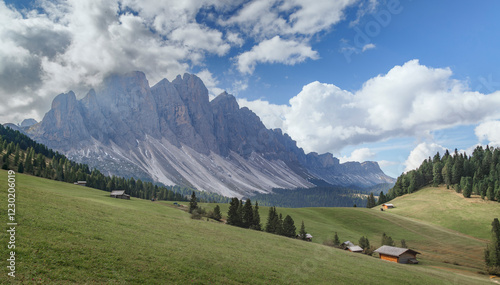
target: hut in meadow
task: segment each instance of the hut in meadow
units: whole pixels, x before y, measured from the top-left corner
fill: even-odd
[[[421,253],[410,249],[390,246],[385,245],[374,251],[380,254],[379,255],[380,259],[386,260],[398,263],[407,264],[418,264],[418,260],[416,259],[416,255]]]
[[[114,190],[110,192],[110,197],[124,199],[130,199],[130,195],[126,194],[125,195],[125,190]]]
[[[385,209],[390,209],[394,208],[394,205],[392,204],[384,204],[381,206]]]

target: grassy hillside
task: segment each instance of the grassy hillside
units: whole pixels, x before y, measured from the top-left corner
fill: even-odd
[[[191,220],[187,213],[168,206],[166,202],[161,203],[138,199],[124,200],[109,198],[106,192],[79,186],[17,174],[16,215],[18,224],[16,235],[16,281],[20,283],[95,283],[188,284],[333,284],[381,283],[388,284],[400,284],[403,279],[405,284],[478,284],[488,282],[486,277],[456,274],[426,266],[409,266],[386,262],[370,257],[352,254],[313,243],[309,243],[254,231],[237,228],[214,222]],[[320,226],[321,221],[335,220],[336,226],[344,225],[345,236],[349,231],[354,236],[361,232],[360,228],[370,226],[370,216],[384,224],[384,219],[377,219],[377,214],[364,210],[349,209],[344,215],[349,222],[334,217],[342,214],[342,208],[333,213],[325,209],[290,209],[291,213],[312,220],[306,223],[314,235],[327,235],[326,227]],[[2,218],[6,224],[6,188],[2,186],[0,192],[0,209]],[[14,280],[7,273],[6,267],[2,266],[1,284]],[[0,185],[6,185],[7,171],[0,171]],[[6,247],[1,246],[0,257],[4,260],[9,256]],[[7,245],[7,232],[0,232],[0,243]],[[359,224],[350,216],[360,217]],[[320,228],[324,228],[324,232],[320,234]]]
[[[372,245],[378,248],[381,244],[382,233],[389,235],[396,242],[396,246],[400,246],[400,242],[403,238],[409,247],[422,253],[419,257],[421,265],[447,268],[451,270],[466,273],[476,273],[484,269],[483,252],[487,241],[423,221],[395,214],[390,211],[382,212],[378,209],[354,208],[302,208],[298,209],[278,208],[276,210],[284,215],[290,215],[294,220],[298,231],[302,219],[305,224],[307,232],[313,235],[313,242],[321,244],[327,239],[333,239],[334,233],[338,233],[341,242],[349,240],[357,244],[361,236],[366,236]],[[261,221],[265,225],[269,207],[260,207]],[[228,204],[220,205],[224,216],[227,212]],[[214,204],[202,204],[206,209],[214,208]],[[489,231],[490,225],[484,225],[483,231]]]
[[[469,235],[477,238],[489,240],[491,232],[491,223],[494,218],[500,218],[500,203],[493,201],[486,201],[474,195],[470,198],[465,199],[461,193],[457,193],[453,190],[448,190],[444,187],[428,187],[411,194],[398,197],[391,201],[396,207],[388,212],[401,216],[408,217],[431,223]]]

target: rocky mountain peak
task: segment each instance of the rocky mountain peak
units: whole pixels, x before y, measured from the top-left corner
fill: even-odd
[[[240,108],[235,97],[225,91],[209,102],[208,90],[199,77],[191,74],[176,77],[171,83],[165,78],[151,88],[143,72],[131,72],[124,74],[116,74],[107,78],[94,90],[90,90],[83,99],[77,100],[73,92],[58,95],[53,101],[51,110],[46,114],[42,122],[28,129],[28,133],[31,137],[59,151],[80,162],[84,162],[109,174],[153,180],[169,185],[178,184],[238,197],[256,192],[269,192],[273,188],[312,187],[308,179],[317,178],[334,185],[371,185],[385,182],[386,177],[375,162],[342,164],[331,154],[305,154],[292,138],[278,129],[272,130],[267,129],[256,114],[246,107]]]

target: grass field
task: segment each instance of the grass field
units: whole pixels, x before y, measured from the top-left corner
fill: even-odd
[[[491,234],[491,224],[494,218],[500,218],[500,203],[487,201],[482,199],[478,196],[473,195],[471,198],[465,199],[462,194],[457,193],[453,190],[448,190],[444,187],[430,187],[418,191],[410,195],[406,195],[398,197],[391,202],[396,206],[388,212],[424,221],[450,229],[478,238],[490,240]]]
[[[16,174],[16,210],[16,278],[7,277],[6,265],[8,236],[5,230],[0,233],[0,259],[4,260],[0,282],[59,284],[84,283],[188,284],[300,284],[473,284],[490,283],[486,276],[477,275],[473,276],[461,271],[456,273],[434,267],[429,258],[423,259],[426,264],[415,266],[401,265],[358,254],[353,254],[321,245],[234,227],[206,220],[191,220],[188,214],[170,206],[168,202],[154,202],[137,199],[125,200],[109,198],[106,192],[79,186]],[[396,223],[384,219],[380,213],[363,209],[278,209],[284,214],[290,213],[296,220],[304,219],[309,232],[319,239],[331,235],[331,231],[337,230],[342,239],[357,239],[359,234],[375,234],[376,228],[388,226],[387,232],[395,238],[411,236],[396,229],[409,218],[392,215],[401,219]],[[2,170],[0,174],[0,207],[2,220],[7,223],[7,194],[6,189],[7,172]],[[441,232],[449,239],[449,230],[428,226],[424,230]],[[414,239],[417,246],[417,240],[426,239],[424,234]],[[261,210],[264,222],[268,211]],[[470,241],[465,237],[459,237],[459,241]],[[473,247],[475,239],[470,239]]]

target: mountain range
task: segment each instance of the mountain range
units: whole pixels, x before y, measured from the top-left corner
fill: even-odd
[[[274,188],[309,188],[320,182],[342,186],[370,187],[381,183],[393,183],[394,179],[384,174],[376,162],[353,162],[341,163],[331,154],[305,153],[290,136],[278,129],[267,129],[256,114],[246,107],[240,108],[235,97],[224,92],[210,102],[207,89],[200,78],[191,74],[178,75],[172,82],[164,79],[151,87],[144,73],[138,71],[130,73],[110,76],[98,87],[89,91],[80,101],[72,91],[58,95],[52,102],[51,110],[46,114],[41,122],[26,119],[20,126],[7,125],[21,130],[37,141],[65,154],[69,158],[96,168],[107,174],[151,180],[168,185],[182,185],[227,196],[247,197],[257,193],[269,193]]]

